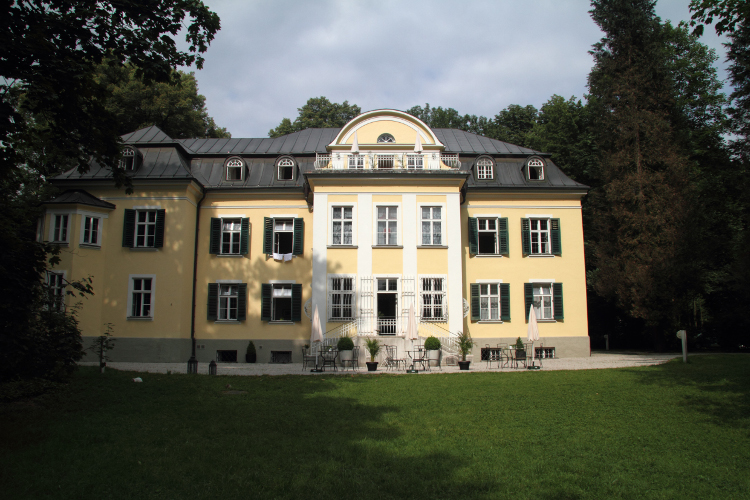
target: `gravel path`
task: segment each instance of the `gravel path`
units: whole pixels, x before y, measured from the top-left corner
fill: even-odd
[[[543,360],[542,370],[572,370],[613,368],[647,366],[660,364],[681,355],[672,353],[668,354],[634,353],[627,354],[595,352],[589,357],[550,359]],[[309,369],[302,371],[302,363],[280,364],[267,364],[227,363],[218,365],[217,370],[218,375],[256,376],[263,375],[315,375],[352,374],[350,369],[333,372],[329,370],[324,373],[311,373]],[[186,373],[187,363],[150,363],[108,362],[107,367],[112,369],[129,371],[153,373]],[[472,362],[470,371],[477,372],[487,371],[502,372],[525,371],[521,369],[504,368],[500,370],[494,366],[488,370],[485,362]],[[460,373],[458,366],[444,366],[442,370],[436,369],[430,372],[420,372],[420,374],[441,373]],[[199,374],[208,374],[208,363],[199,363]],[[381,363],[376,374],[399,373],[404,372],[386,371]],[[81,362],[85,366],[98,366],[97,362]],[[358,373],[368,373],[366,367],[362,366]]]

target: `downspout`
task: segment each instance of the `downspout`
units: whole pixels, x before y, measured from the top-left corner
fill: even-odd
[[[196,300],[197,269],[197,265],[199,241],[199,232],[200,210],[202,202],[205,199],[207,190],[201,185],[202,196],[196,206],[195,232],[194,253],[192,293],[191,314],[191,347],[192,345],[191,357],[188,362],[188,373],[197,373],[197,367],[198,363],[196,357],[195,324]]]

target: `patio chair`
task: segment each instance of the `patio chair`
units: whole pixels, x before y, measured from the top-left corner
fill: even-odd
[[[427,370],[430,371],[429,359],[427,357],[427,352],[423,347],[419,346],[414,351],[410,351],[409,354],[412,359],[412,366],[414,366],[418,363],[422,365],[423,370]]]
[[[342,360],[341,362],[342,368],[345,368],[347,362],[351,366],[352,370],[358,370],[358,366],[359,352],[360,346],[355,346],[352,350],[352,355],[351,360]]]
[[[513,357],[511,361],[514,368],[518,368],[519,363],[523,363],[524,368],[528,367],[527,366],[527,357],[525,349],[515,349],[512,353]]]
[[[497,346],[499,353],[499,367],[501,368],[510,366],[511,357],[510,359],[509,345],[504,343],[498,343]]]
[[[332,366],[335,372],[336,370],[337,372],[336,359],[339,353],[338,350],[322,350],[320,354],[322,362],[322,370],[324,371],[326,366]]]
[[[311,348],[306,349],[305,347],[302,347],[303,371],[307,368],[308,364],[316,365],[317,358],[317,354],[313,352]]]

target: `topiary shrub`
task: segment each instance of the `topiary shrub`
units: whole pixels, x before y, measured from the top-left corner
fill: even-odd
[[[433,336],[430,336],[425,340],[424,345],[425,349],[428,350],[439,350],[441,347],[441,343],[439,339]]]
[[[349,351],[353,350],[354,346],[354,344],[353,340],[349,337],[344,336],[339,339],[337,343],[337,349],[340,351]]]

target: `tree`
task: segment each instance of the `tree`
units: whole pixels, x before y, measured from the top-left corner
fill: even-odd
[[[537,122],[538,111],[534,106],[530,105],[523,107],[519,105],[512,104],[505,109],[500,111],[495,117],[494,122],[495,129],[492,138],[493,138],[519,146],[525,147],[529,147],[530,140],[530,136]]]
[[[105,107],[116,119],[119,134],[125,134],[154,124],[172,138],[227,138],[232,137],[225,128],[219,128],[208,114],[205,105],[205,96],[198,94],[198,88],[194,73],[175,71],[169,82],[152,82],[148,84],[136,76],[137,69],[129,64],[122,66],[111,66],[105,62],[97,68],[97,78],[100,84],[106,85],[108,95]]]
[[[613,298],[618,306],[634,317],[643,319],[657,346],[663,344],[665,331],[677,323],[681,312],[686,306],[687,273],[683,267],[686,263],[678,258],[682,253],[689,195],[688,161],[675,137],[671,118],[676,106],[660,21],[654,14],[654,2],[649,0],[593,0],[591,16],[606,36],[591,50],[595,63],[589,76],[589,104],[594,114],[593,122],[600,163],[597,175],[600,186],[590,192],[593,226],[588,244],[591,261],[596,268],[590,274],[594,289],[603,296]]]
[[[694,27],[694,34],[698,36],[702,35],[704,28],[704,24],[712,25],[714,19],[718,19],[715,28],[717,34],[720,35],[730,32],[734,32],[739,24],[747,24],[747,20],[750,19],[750,4],[745,0],[691,0],[690,5],[690,10],[694,13],[691,17],[690,25]]]
[[[299,113],[298,117],[293,122],[288,118],[283,118],[279,126],[269,131],[269,137],[273,138],[310,128],[337,128],[342,127],[353,118],[361,114],[361,108],[355,104],[350,105],[346,100],[342,104],[332,103],[326,98],[322,96],[318,98],[310,98],[304,106],[298,109]]]

